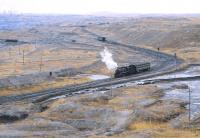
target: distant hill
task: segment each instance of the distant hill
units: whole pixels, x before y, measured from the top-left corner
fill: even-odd
[[[162,16],[164,17],[141,17],[140,19],[136,18],[131,18],[128,20],[122,23],[115,23],[105,26],[94,26],[90,27],[90,30],[98,33],[105,37],[126,43],[128,43],[134,45],[147,45],[155,47],[181,47],[192,46],[196,45],[200,46],[200,18],[198,17],[196,18],[192,17],[168,17]]]

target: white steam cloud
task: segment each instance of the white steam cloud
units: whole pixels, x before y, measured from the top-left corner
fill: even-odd
[[[106,46],[102,52],[100,52],[101,57],[102,57],[101,61],[105,63],[108,69],[111,70],[115,69],[118,67],[117,63],[113,60],[112,55],[112,54],[108,49]]]

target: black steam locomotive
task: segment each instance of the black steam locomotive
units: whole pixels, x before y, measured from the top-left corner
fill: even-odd
[[[130,64],[126,64],[117,68],[114,75],[115,78],[118,78],[131,75],[134,74],[136,74],[142,72],[149,71],[150,69],[150,63],[146,62],[148,63],[142,63]]]

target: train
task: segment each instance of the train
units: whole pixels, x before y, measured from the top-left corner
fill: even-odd
[[[148,62],[144,62],[146,63],[141,63],[127,64],[119,65],[121,66],[117,67],[116,71],[115,69],[114,77],[117,78],[123,77],[131,75],[136,74],[147,71],[150,71],[151,67],[151,64]]]
[[[16,43],[19,41],[16,39],[6,39],[5,42],[9,42]]]
[[[98,37],[97,40],[100,41],[105,42],[106,41],[106,37]]]

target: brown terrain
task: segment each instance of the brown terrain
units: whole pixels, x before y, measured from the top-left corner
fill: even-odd
[[[0,30],[0,39],[16,39],[26,43],[14,45],[9,43],[1,43],[0,60],[0,96],[16,95],[21,94],[37,92],[51,88],[59,88],[64,86],[92,81],[88,76],[95,75],[103,75],[112,76],[114,72],[107,69],[105,64],[101,60],[100,52],[107,46],[112,53],[114,60],[119,63],[143,61],[156,62],[154,59],[136,51],[100,42],[93,35],[83,30],[86,29],[89,31],[115,41],[157,51],[158,49],[162,52],[173,55],[176,53],[177,57],[184,60],[184,64],[199,64],[200,52],[200,17],[147,17],[135,18],[131,17],[122,19],[118,18],[108,18],[106,22],[101,24],[96,21],[89,23],[84,27],[63,23],[53,25],[39,26],[35,28],[28,29],[28,28],[13,30]],[[200,130],[199,114],[192,118],[189,123],[188,117],[187,100],[181,99],[166,98],[166,94],[171,91],[188,89],[188,85],[184,85],[180,83],[166,88],[161,84],[135,85],[125,87],[113,88],[107,87],[102,90],[97,90],[92,93],[52,99],[46,102],[38,103],[34,103],[27,101],[13,102],[0,105],[0,137],[60,137],[67,137],[72,138],[80,137],[103,138],[152,138],[169,138],[174,137],[187,138],[200,137]],[[53,75],[49,76],[50,71]]]
[[[159,47],[161,51],[174,55],[174,53],[177,53],[177,56],[185,60],[190,63],[199,63],[199,48],[200,42],[199,44],[200,34],[199,36],[200,30],[199,28],[200,20],[198,17],[177,17],[168,18],[163,17],[163,18],[156,17],[154,18],[144,18],[136,20],[130,18],[128,21],[120,23],[115,23],[110,25],[104,26],[98,26],[94,25],[89,27],[91,31],[95,32],[107,37],[127,44],[136,45],[140,47],[145,47],[151,49],[157,50]]]

